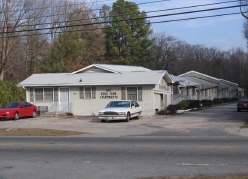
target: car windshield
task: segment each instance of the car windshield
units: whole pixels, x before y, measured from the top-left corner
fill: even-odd
[[[248,102],[248,98],[241,98],[240,97],[239,102]]]
[[[113,101],[109,103],[106,107],[107,108],[116,107],[129,108],[130,106],[130,102],[128,101]]]
[[[2,108],[16,108],[20,107],[20,103],[16,102],[11,102],[13,103],[9,103],[5,106]]]

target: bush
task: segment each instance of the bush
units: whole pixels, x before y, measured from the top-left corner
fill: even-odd
[[[231,102],[237,102],[238,100],[238,98],[231,98]]]
[[[184,109],[189,109],[190,103],[191,102],[187,100],[185,101],[181,101],[180,103],[176,104],[177,108],[177,109],[186,110]]]
[[[14,101],[21,101],[25,100],[25,90],[22,88],[16,86],[16,83],[15,83],[11,81],[0,81],[0,108],[4,106],[9,102]]]
[[[201,101],[199,100],[189,100],[190,102],[189,109],[194,108],[200,108],[201,106]]]
[[[227,103],[231,101],[230,98],[222,98],[223,103]]]
[[[215,105],[219,105],[223,103],[223,100],[218,98],[214,98],[213,101],[214,106]]]
[[[211,107],[213,105],[213,101],[211,100],[201,100],[202,106],[205,107]]]
[[[166,108],[167,112],[167,113],[172,114],[176,114],[178,109],[177,105],[171,105],[167,106],[167,110]]]
[[[167,115],[169,113],[165,110],[161,110],[157,112],[157,115]]]

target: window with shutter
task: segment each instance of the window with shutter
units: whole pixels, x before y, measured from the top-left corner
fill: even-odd
[[[80,87],[80,99],[84,99],[84,88],[82,87]]]
[[[142,101],[142,87],[138,87],[138,101]]]
[[[54,88],[54,102],[58,102],[58,88]]]
[[[30,88],[30,102],[34,102],[34,89],[32,88]]]
[[[91,87],[85,87],[84,91],[85,89],[85,97],[84,95],[85,99],[91,99]]]
[[[121,90],[122,91],[121,94],[121,98],[122,100],[126,100],[126,91],[125,87],[122,87]]]
[[[94,87],[92,87],[92,99],[96,99],[96,88]]]
[[[137,92],[137,87],[126,87],[127,93],[127,100],[137,100],[137,95],[138,97]]]

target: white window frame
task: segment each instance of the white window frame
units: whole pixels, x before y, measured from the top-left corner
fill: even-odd
[[[39,88],[33,88],[33,90],[34,102],[54,102],[54,88],[53,87],[41,88],[37,87]],[[45,93],[44,89],[52,89],[52,100],[50,101],[45,101]],[[36,94],[35,89],[42,89],[42,98],[43,96],[42,101],[40,100],[37,101],[36,98]]]
[[[84,99],[87,100],[91,100],[92,98],[92,87],[84,87]],[[90,98],[86,98],[86,92],[85,88],[89,88],[90,90]]]
[[[127,88],[136,88],[136,100],[135,101],[139,100],[138,99],[138,86],[127,86],[125,87],[126,93],[126,99],[129,100],[128,97],[128,93]],[[131,100],[133,100],[132,98]]]

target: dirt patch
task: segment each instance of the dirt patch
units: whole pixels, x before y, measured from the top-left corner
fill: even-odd
[[[69,136],[73,135],[90,134],[88,133],[82,132],[70,131],[60,130],[44,129],[40,129],[34,128],[30,129],[26,128],[10,129],[2,128],[4,129],[0,129],[0,136]]]
[[[246,121],[243,126],[240,127],[242,128],[248,128],[248,121]]]
[[[198,175],[186,176],[170,177],[162,177],[146,178],[142,178],[145,179],[248,179],[248,174],[225,174],[221,175],[223,174],[219,174],[217,175]]]

